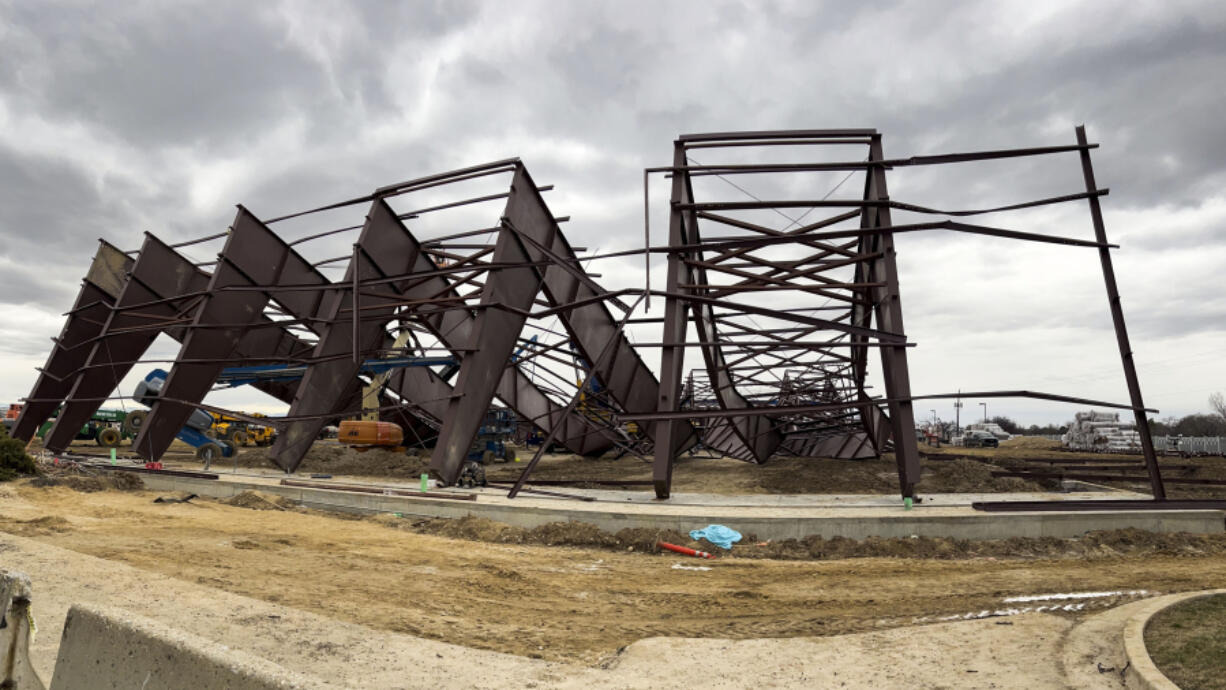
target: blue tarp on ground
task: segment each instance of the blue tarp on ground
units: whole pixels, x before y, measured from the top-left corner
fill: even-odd
[[[725,526],[721,525],[712,524],[703,529],[690,531],[690,537],[696,541],[704,539],[724,549],[731,549],[733,543],[742,540],[742,534]]]

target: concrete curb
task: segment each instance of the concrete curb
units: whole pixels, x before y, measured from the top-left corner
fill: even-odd
[[[1149,655],[1145,645],[1144,636],[1145,629],[1154,615],[1171,606],[1195,599],[1222,594],[1226,594],[1226,589],[1216,589],[1203,591],[1182,593],[1155,598],[1127,621],[1124,631],[1124,649],[1129,663],[1126,680],[1128,686],[1148,690],[1179,690],[1178,686],[1168,679],[1156,666]]]

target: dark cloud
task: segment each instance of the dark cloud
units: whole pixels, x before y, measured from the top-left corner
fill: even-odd
[[[256,133],[277,119],[293,116],[298,109],[315,105],[309,100],[294,99],[294,94],[309,94],[323,89],[319,71],[306,57],[281,43],[276,28],[236,7],[163,6],[157,11],[63,9],[35,3],[16,6],[12,19],[36,38],[19,57],[41,62],[38,72],[47,79],[21,79],[19,91],[33,111],[53,113],[66,120],[88,122],[138,146],[201,146],[214,150],[227,148]]]
[[[116,230],[123,227],[121,205],[102,195],[88,173],[66,161],[44,156],[30,155],[0,145],[0,238],[0,256],[31,270],[40,266],[51,269],[40,273],[45,280],[64,279],[61,269],[68,272],[68,281],[79,278],[96,248],[95,239],[112,236]],[[13,295],[13,289],[6,286],[5,292]]]

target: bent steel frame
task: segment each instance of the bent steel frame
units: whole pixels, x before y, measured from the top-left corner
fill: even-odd
[[[133,443],[138,454],[153,460],[166,452],[182,424],[208,393],[225,365],[288,362],[306,365],[303,378],[274,394],[290,405],[289,415],[275,422],[282,432],[269,454],[283,470],[294,471],[326,421],[356,412],[361,387],[360,364],[366,358],[391,355],[389,328],[412,334],[413,350],[444,349],[460,363],[450,370],[403,369],[388,377],[382,413],[416,424],[425,421],[436,434],[431,468],[445,481],[454,482],[495,394],[531,424],[580,455],[594,455],[627,442],[613,425],[615,413],[649,411],[655,400],[656,378],[637,356],[602,301],[620,301],[620,295],[608,295],[586,274],[521,162],[510,159],[385,187],[370,196],[326,207],[332,209],[370,203],[365,223],[288,242],[276,234],[267,224],[242,206],[228,232],[201,240],[226,239],[211,275],[150,234],[134,260],[105,244],[16,429],[28,436],[65,401],[47,440],[48,449],[63,450],[79,428],[139,362],[159,334],[168,333],[182,344],[161,393]],[[601,359],[595,372],[615,406],[596,416],[567,408],[569,379],[537,363],[567,363],[565,352],[577,359],[604,343],[615,343],[617,356]],[[506,198],[506,208],[495,226],[420,242],[403,223],[428,212]],[[391,198],[496,174],[511,174],[510,191],[399,214],[388,204]],[[332,282],[318,270],[336,259],[310,263],[293,245],[360,228],[344,279]],[[559,317],[566,333],[564,342],[527,348],[520,337],[527,321],[545,316]],[[127,271],[103,291],[94,282]],[[496,244],[461,240],[494,234]]]
[[[1128,405],[1110,405],[1132,410],[1140,430],[1149,482],[1156,501],[1166,496],[1152,443],[1120,303],[1099,200],[1107,191],[1095,183],[1084,127],[1077,127],[1075,145],[886,159],[880,133],[871,129],[741,132],[682,135],[674,144],[673,165],[646,170],[672,177],[668,247],[648,249],[667,253],[668,267],[663,324],[660,397],[656,413],[625,418],[660,424],[659,438],[668,440],[671,426],[701,417],[705,422],[704,442],[733,457],[761,464],[777,453],[851,458],[882,453],[890,442],[896,459],[901,496],[912,499],[921,474],[912,407],[914,399],[940,397],[911,395],[897,265],[895,239],[897,233],[944,230],[1097,249],[1130,397]],[[942,210],[893,200],[887,190],[886,172],[895,168],[1066,154],[1079,155],[1086,190],[992,208]],[[1093,241],[970,224],[954,219],[1087,200],[1095,235]],[[787,176],[841,171],[864,176],[860,198],[830,198],[846,178],[823,197],[762,200],[732,180],[740,176]],[[794,149],[861,147],[864,159],[699,164],[692,155],[695,150],[776,151],[783,147]],[[706,399],[683,394],[682,371],[686,349],[699,348],[710,393]],[[655,446],[654,481],[658,498],[668,497],[677,453],[665,443]],[[872,398],[866,383],[870,349],[879,353],[885,398]],[[696,198],[695,183],[705,178],[728,183],[707,190],[709,196],[735,189],[734,199]],[[946,219],[896,224],[890,215],[894,210]],[[992,394],[1070,400],[1065,396],[1015,391]],[[830,217],[806,220],[814,210],[845,210]]]
[[[288,362],[306,366],[301,381],[262,383],[258,387],[290,406],[269,456],[287,473],[296,470],[325,423],[359,412],[368,358],[445,351],[456,365],[401,369],[380,379],[379,413],[404,424],[420,444],[433,447],[429,467],[446,483],[454,483],[495,397],[548,439],[511,488],[511,496],[524,489],[547,446],[554,441],[581,455],[632,453],[651,463],[655,494],[668,498],[677,457],[700,448],[760,465],[779,455],[857,459],[894,452],[901,496],[913,498],[922,473],[914,429],[913,401],[957,394],[915,395],[911,390],[895,239],[901,234],[941,230],[1097,250],[1130,399],[1123,405],[1030,391],[967,393],[1085,402],[1132,410],[1141,436],[1147,477],[1158,502],[1167,496],[1149,430],[1117,288],[1096,185],[1084,128],[1076,128],[1076,144],[887,159],[881,133],[871,129],[741,132],[682,135],[673,144],[671,165],[644,171],[669,176],[668,243],[654,247],[648,226],[645,247],[590,257],[570,244],[537,185],[519,159],[508,159],[388,185],[361,197],[267,220],[241,207],[227,232],[171,246],[149,234],[139,252],[123,252],[103,242],[12,433],[26,440],[63,404],[45,444],[61,451],[164,332],[180,344],[164,387],[136,439],[136,451],[148,459],[160,458],[194,408],[216,409],[202,402],[224,366]],[[1085,190],[989,208],[938,209],[890,198],[886,174],[898,168],[1050,156],[1077,154]],[[1094,239],[1088,240],[975,224],[964,218],[1084,201],[1089,207]],[[584,266],[594,260],[665,255],[667,269],[664,289],[607,291]],[[492,223],[465,230],[431,225],[431,217],[503,204]],[[759,199],[737,182],[754,175],[799,198]],[[182,249],[224,239],[217,261],[193,262]],[[365,207],[362,221],[321,230],[311,222]],[[630,343],[628,324],[660,324],[660,341]],[[342,241],[346,253],[313,262],[304,251]],[[811,183],[812,174],[847,175],[823,195]],[[654,296],[665,300],[662,318],[635,316]],[[875,396],[868,379],[875,358],[884,392]],[[659,379],[641,354],[658,348]],[[291,241],[285,229],[306,223],[311,233]],[[698,366],[686,375],[686,353],[698,349]],[[697,152],[735,162],[700,164]],[[858,195],[837,192],[858,175]],[[493,185],[493,193],[467,194],[470,185]],[[407,210],[396,206],[423,198],[434,200]],[[341,268],[345,275],[329,280],[323,270]],[[793,153],[782,162],[768,162],[781,150]]]

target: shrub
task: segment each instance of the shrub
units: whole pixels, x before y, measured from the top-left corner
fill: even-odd
[[[0,481],[12,480],[21,475],[32,475],[38,473],[33,460],[25,451],[25,445],[21,441],[6,437],[0,440]]]

